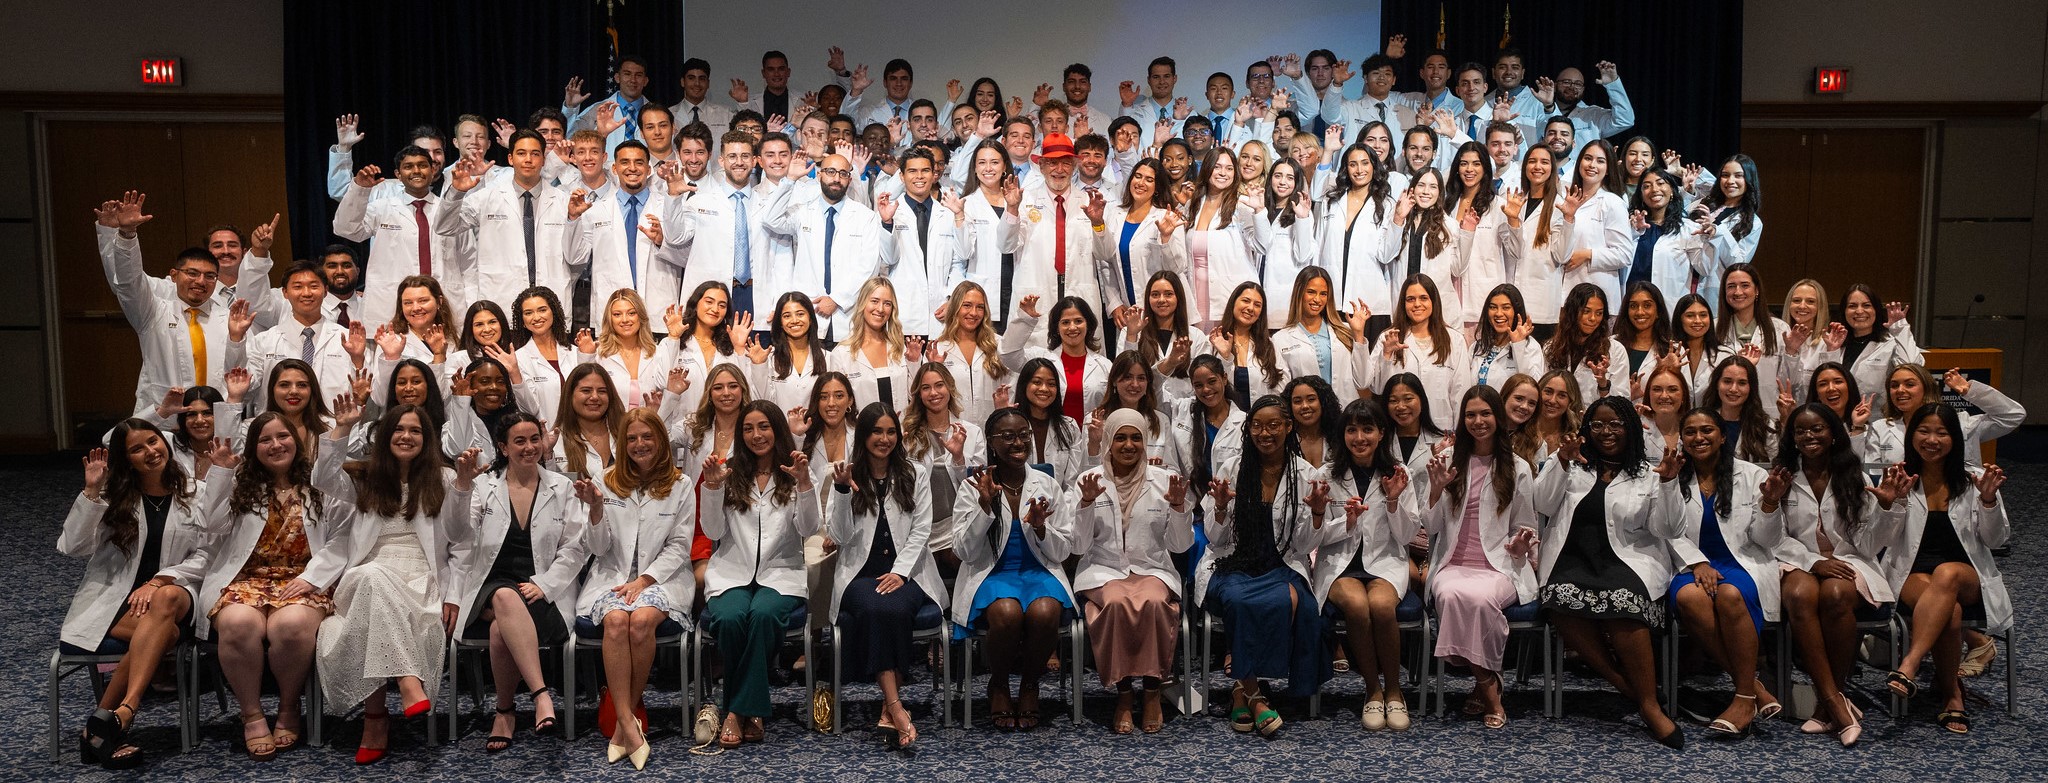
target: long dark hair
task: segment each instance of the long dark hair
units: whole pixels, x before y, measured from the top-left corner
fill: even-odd
[[[980,141],[968,152],[968,173],[961,192],[962,197],[976,193],[980,187],[979,179],[974,170],[974,160],[982,150],[992,150],[999,155],[1003,164],[1002,172],[998,180],[999,186],[1015,176],[1014,165],[1006,149],[998,138],[988,138]]]
[[[1618,196],[1627,196],[1625,168],[1617,158],[1617,149],[1605,139],[1594,139],[1582,147],[1580,152],[1571,163],[1571,180],[1582,189],[1590,188],[1610,192]],[[1584,182],[1579,168],[1588,152],[1598,149],[1607,157],[1606,174],[1600,181],[1591,183]],[[1587,201],[1591,200],[1593,193],[1590,189],[1587,193]]]
[[[1845,328],[1849,295],[1858,293],[1863,294],[1879,314],[1870,332],[1870,339],[1874,342],[1882,342],[1890,339],[1890,331],[1883,322],[1882,309],[1883,305],[1871,286],[1861,282],[1849,284],[1844,291],[1839,302],[1836,312],[1844,314]],[[1824,314],[1819,320],[1825,320]]]
[[[1750,390],[1738,413],[1739,421],[1733,422],[1740,428],[1738,456],[1748,461],[1760,463],[1770,458],[1769,444],[1772,428],[1762,402],[1758,371],[1753,363],[1741,355],[1730,355],[1717,364],[1706,386],[1697,392],[1701,398],[1701,405],[1718,411],[1723,407],[1718,388],[1722,379],[1731,369],[1746,372],[1750,381]]]
[[[541,298],[549,309],[551,325],[549,330],[558,345],[568,345],[571,340],[567,316],[556,293],[547,286],[535,285],[521,292],[514,300],[516,312],[507,328],[513,346],[523,346],[532,340],[533,334],[527,326],[523,315],[524,307],[528,300],[536,297]]]
[[[489,470],[502,474],[509,466],[510,460],[508,446],[509,433],[512,428],[521,423],[532,423],[538,432],[545,438],[546,426],[540,419],[532,414],[517,410],[515,406],[507,405],[509,411],[498,417],[496,424],[489,429],[490,438],[496,453]],[[543,463],[551,455],[543,455],[542,459]]]
[[[1907,417],[1903,435],[1910,441],[1912,434],[1924,419],[1936,417],[1950,435],[1950,448],[1941,461],[1942,479],[1951,498],[1958,497],[1970,484],[1965,458],[1965,436],[1955,409],[1943,402],[1937,400],[1922,405]],[[1925,464],[1917,449],[1908,446],[1903,466],[1909,475],[1924,476]]]
[[[852,507],[856,514],[876,513],[885,489],[876,481],[868,464],[869,454],[867,444],[874,435],[881,420],[885,417],[898,426],[899,435],[896,446],[887,457],[887,496],[903,508],[913,508],[915,497],[915,473],[904,451],[900,418],[886,403],[874,402],[861,409],[856,422],[853,440],[849,445],[847,461],[851,464],[854,481]]]
[[[1853,373],[1839,361],[1828,361],[1817,366],[1809,376],[1806,402],[1821,402],[1818,397],[1817,384],[1823,372],[1832,371],[1841,376],[1845,381],[1844,414],[1851,412],[1863,400],[1860,387]]]
[[[1163,281],[1169,285],[1175,297],[1176,304],[1170,319],[1170,329],[1176,338],[1189,332],[1187,297],[1178,274],[1170,270],[1161,270],[1153,273],[1139,294],[1142,301],[1136,304],[1143,309],[1142,324],[1135,348],[1145,360],[1148,367],[1154,366],[1171,350],[1170,345],[1161,344],[1157,335],[1156,317],[1149,306],[1149,293],[1153,286]],[[1187,378],[1192,366],[1183,366],[1176,369],[1172,377]]]
[[[1731,265],[1723,269],[1720,278],[1721,317],[1717,326],[1723,341],[1728,340],[1732,335],[1737,319],[1727,300],[1727,282],[1734,273],[1746,274],[1758,294],[1751,306],[1751,319],[1762,339],[1763,353],[1768,356],[1778,354],[1780,350],[1779,339],[1771,314],[1762,299],[1762,280],[1754,266],[1745,262]]]
[[[1429,405],[1429,398],[1424,385],[1419,376],[1411,372],[1402,372],[1394,375],[1388,379],[1379,396],[1379,402],[1384,407],[1390,408],[1389,400],[1395,387],[1405,387],[1418,397],[1418,425],[1421,431],[1439,435],[1443,432],[1435,424]],[[1462,417],[1454,415],[1454,419]]]
[[[1716,491],[1714,499],[1715,512],[1718,517],[1725,518],[1729,515],[1732,502],[1732,477],[1735,460],[1734,451],[1726,447],[1725,433],[1714,458],[1713,474]],[[1682,461],[1677,479],[1683,497],[1690,499],[1693,493],[1698,471],[1692,458],[1688,455]],[[1679,417],[1681,438],[1686,422],[1696,417],[1701,417],[1718,429],[1720,425],[1717,413],[1709,408],[1697,407],[1686,411]]]
[[[1473,352],[1475,356],[1484,356],[1494,348],[1511,343],[1511,331],[1519,320],[1528,317],[1526,305],[1518,287],[1510,283],[1501,283],[1492,289],[1481,302],[1477,318],[1478,337],[1473,342]],[[1484,310],[1496,295],[1507,297],[1514,314],[1509,323],[1509,332],[1495,331]]]
[[[780,322],[782,313],[790,303],[796,303],[805,311],[810,323],[804,338],[814,376],[825,371],[826,349],[819,335],[818,320],[814,304],[806,294],[798,291],[788,291],[778,298],[768,331],[775,380],[786,380],[793,371],[790,339]]]
[[[287,435],[293,438],[293,460],[286,472],[287,482],[300,491],[303,511],[303,524],[309,528],[316,524],[321,495],[311,484],[310,476],[314,460],[309,451],[296,441],[300,434],[277,411],[266,411],[249,422],[240,465],[236,468],[229,510],[236,516],[253,513],[266,509],[272,496],[273,479],[258,458],[260,436],[266,426],[274,421],[282,424]]]
[[[1463,411],[1473,399],[1481,400],[1491,409],[1496,422],[1491,440],[1493,445],[1489,480],[1496,494],[1497,506],[1496,512],[1506,512],[1516,493],[1515,456],[1507,431],[1507,420],[1503,400],[1498,391],[1489,385],[1479,384],[1467,389],[1460,402],[1451,464],[1459,469],[1459,476],[1446,488],[1453,502],[1462,507],[1466,485],[1464,468],[1476,454],[1476,440],[1464,425]]]
[[[1761,207],[1760,184],[1755,160],[1746,154],[1738,153],[1723,161],[1723,168],[1730,162],[1739,166],[1744,182],[1744,192],[1733,205],[1728,203],[1718,184],[1701,201],[1711,209],[1733,207],[1716,218],[1714,222],[1736,221],[1729,234],[1738,240],[1746,238],[1753,229],[1754,219]]]
[[[1627,398],[1612,395],[1595,400],[1587,409],[1580,422],[1579,436],[1588,448],[1581,450],[1589,469],[1599,474],[1611,471],[1633,477],[1641,476],[1645,468],[1646,448],[1642,424],[1633,404]],[[1598,449],[1591,447],[1591,423],[1595,412],[1603,408],[1611,410],[1616,414],[1623,430],[1618,453],[1611,455],[1601,454]]]
[[[1049,350],[1060,351],[1062,341],[1059,324],[1068,310],[1078,310],[1086,323],[1086,333],[1082,344],[1090,351],[1098,351],[1102,347],[1098,332],[1100,324],[1087,301],[1077,296],[1066,296],[1055,302],[1046,317],[1047,342]]]
[[[358,483],[357,510],[367,513],[411,519],[421,514],[438,515],[442,512],[446,489],[442,472],[444,461],[439,445],[439,426],[419,406],[400,404],[392,407],[375,425],[368,459],[362,468]],[[390,438],[408,413],[420,420],[422,444],[419,455],[411,460],[407,470],[401,475],[399,460],[391,454]]]
[[[1292,208],[1297,201],[1311,198],[1308,189],[1312,187],[1312,182],[1302,167],[1291,159],[1281,156],[1267,172],[1263,202],[1267,219],[1284,228],[1291,228],[1296,218]],[[1295,177],[1295,190],[1281,202],[1274,194],[1271,186],[1272,174],[1283,166],[1289,167]]]
[[[193,443],[187,427],[188,419],[195,414],[188,410],[181,410],[175,417],[176,430],[172,436],[175,445],[181,446],[190,451],[211,450],[211,443]],[[187,388],[180,401],[188,408],[195,402],[203,401],[213,408],[219,408],[224,401],[222,394],[213,387],[203,385]],[[226,437],[216,427],[215,437]]]
[[[1190,434],[1189,475],[1191,486],[1204,487],[1213,476],[1213,466],[1210,459],[1210,442],[1208,434],[1208,412],[1200,401],[1199,396],[1190,396],[1188,408],[1190,421]],[[1227,383],[1228,376],[1219,357],[1212,354],[1201,354],[1190,362],[1189,376],[1191,381],[1193,369],[1206,369]],[[1226,408],[1235,405],[1234,395],[1227,393],[1222,394]]]
[[[596,376],[602,384],[609,400],[604,417],[609,435],[609,444],[615,446],[622,439],[626,409],[608,372],[600,365],[593,362],[585,362],[571,369],[563,383],[556,418],[553,424],[563,456],[566,473],[573,476],[586,476],[594,474],[588,468],[590,455],[586,450],[579,433],[582,425],[574,401],[574,391],[584,378]],[[609,461],[609,454],[597,455],[600,460]]]
[[[136,511],[143,498],[141,473],[132,465],[127,443],[129,436],[136,432],[146,432],[162,442],[165,450],[165,463],[160,481],[182,508],[190,509],[190,484],[183,469],[172,455],[172,444],[154,424],[139,418],[128,418],[117,424],[110,435],[105,483],[102,495],[107,508],[101,518],[102,525],[111,529],[110,541],[126,555],[139,537],[140,518]]]
[[[1608,353],[1610,347],[1607,320],[1603,317],[1590,333],[1582,333],[1578,323],[1578,314],[1590,305],[1595,298],[1599,299],[1602,311],[1608,312],[1605,292],[1598,285],[1591,283],[1579,283],[1569,292],[1559,314],[1559,322],[1550,342],[1545,347],[1545,358],[1550,367],[1573,371],[1591,355]]]
[[[394,367],[386,381],[386,391],[385,400],[392,405],[399,404],[396,397],[398,377],[401,371],[409,368],[418,372],[424,381],[425,397],[418,405],[438,424],[447,422],[446,403],[442,396],[440,386],[431,367],[418,359],[406,358],[400,360]]]
[[[1040,356],[1027,361],[1018,372],[1013,391],[1012,404],[1024,412],[1027,420],[1031,419],[1030,412],[1032,405],[1027,396],[1027,390],[1032,378],[1041,370],[1051,373],[1056,380],[1060,377],[1059,369],[1051,360]],[[1063,447],[1071,446],[1075,435],[1069,428],[1057,426],[1060,421],[1067,420],[1063,407],[1064,387],[1056,382],[1054,398],[1045,410],[1045,419],[1058,444]]]
[[[1400,286],[1393,306],[1392,325],[1399,337],[1405,341],[1415,323],[1411,321],[1404,303],[1409,288],[1420,286],[1430,299],[1431,311],[1429,318],[1424,324],[1432,342],[1432,363],[1442,366],[1449,358],[1452,348],[1451,334],[1443,318],[1443,302],[1435,282],[1426,274],[1418,273],[1408,277]]]
[[[1865,477],[1863,473],[1863,462],[1854,448],[1844,421],[1825,405],[1810,402],[1800,405],[1787,415],[1773,465],[1793,472],[1796,477],[1802,475],[1802,457],[1797,446],[1794,422],[1803,414],[1811,413],[1819,417],[1828,430],[1831,444],[1824,459],[1829,475],[1829,492],[1834,497],[1838,518],[1845,531],[1854,532],[1863,522]],[[1709,405],[1707,410],[1718,418],[1718,413]],[[1908,460],[1916,459],[1909,448]]]
[[[465,377],[488,367],[497,369],[505,379],[507,386],[504,403],[494,411],[487,412],[477,409],[473,397],[470,403],[472,410],[484,424],[485,430],[495,442],[500,427],[505,426],[506,417],[512,414],[521,413],[517,395],[510,381],[511,375],[505,366],[497,360],[487,355],[474,356],[465,370]],[[435,422],[438,425],[445,425],[445,420]],[[429,385],[434,384],[430,377]]]
[[[820,412],[820,402],[826,384],[835,382],[843,386],[847,391],[849,403],[848,414],[853,415],[858,409],[858,400],[849,378],[843,373],[835,371],[827,371],[818,373],[805,408],[806,432],[802,448],[808,453],[812,452],[822,437],[826,426]],[[853,446],[849,444],[848,448],[851,455]]]
[[[773,432],[773,442],[765,458],[756,455],[742,443],[737,443],[727,464],[730,470],[724,495],[724,507],[744,513],[751,507],[753,488],[758,476],[764,473],[770,477],[773,490],[772,501],[787,507],[795,496],[796,479],[781,469],[791,464],[795,443],[783,411],[770,400],[753,400],[740,409],[738,429],[743,431],[747,417],[755,413],[763,414]]]
[[[1225,144],[1217,144],[1203,153],[1200,165],[1202,178],[1187,206],[1187,215],[1190,221],[1196,220],[1200,215],[1206,203],[1212,199],[1218,202],[1216,212],[1218,222],[1212,228],[1221,229],[1231,225],[1244,185],[1236,169],[1238,155]],[[1232,183],[1221,193],[1212,193],[1213,188],[1208,180],[1219,167],[1228,167]],[[1228,162],[1222,160],[1227,156]]]
[[[1124,350],[1113,361],[1108,377],[1108,388],[1096,410],[1104,415],[1128,407],[1145,416],[1152,436],[1161,432],[1164,419],[1159,412],[1159,398],[1156,374],[1137,350]],[[1115,388],[1121,379],[1135,371],[1146,379],[1146,390],[1136,405],[1126,407]]]
[[[499,342],[489,344],[510,351],[510,323],[503,309],[496,303],[489,300],[480,300],[470,305],[460,326],[460,347],[473,356],[484,356],[484,344],[475,335],[473,326],[479,312],[487,312],[499,319],[501,336]]]
[[[1679,298],[1671,310],[1672,316],[1671,330],[1678,341],[1689,346],[1690,336],[1683,332],[1683,315],[1695,304],[1705,309],[1708,315],[1708,327],[1701,339],[1702,343],[1701,357],[1721,347],[1722,343],[1713,315],[1713,307],[1702,294],[1688,293]]]
[[[677,338],[679,343],[695,335],[699,322],[697,307],[707,293],[714,289],[728,295],[728,309],[719,322],[711,325],[712,342],[718,353],[731,354],[734,349],[728,329],[732,322],[733,312],[730,301],[730,292],[725,283],[715,280],[708,280],[699,284],[684,301],[679,333],[672,336]]]
[[[1342,207],[1347,194],[1354,188],[1365,188],[1368,200],[1374,205],[1374,222],[1383,222],[1386,216],[1387,202],[1390,198],[1391,187],[1387,180],[1385,166],[1371,149],[1362,143],[1354,143],[1343,150],[1337,161],[1338,170],[1332,181],[1328,202],[1332,209]],[[1364,153],[1370,164],[1372,171],[1365,183],[1358,183],[1351,180],[1346,162],[1353,151]]]
[[[1438,256],[1451,241],[1451,234],[1445,227],[1447,219],[1455,221],[1452,211],[1454,204],[1443,195],[1447,190],[1444,176],[1432,167],[1415,174],[1410,187],[1424,177],[1430,177],[1438,180],[1439,196],[1435,204],[1426,207],[1418,206],[1411,222],[1404,230],[1402,246],[1407,247],[1417,233],[1422,234],[1424,254],[1431,257]]]
[[[1555,153],[1543,145],[1538,143],[1524,153],[1521,162],[1522,187],[1525,194],[1535,185],[1542,184],[1543,195],[1537,200],[1541,206],[1537,215],[1533,247],[1547,247],[1551,239],[1551,219],[1555,211],[1563,180]],[[1529,167],[1533,161],[1533,155],[1539,152],[1550,160],[1552,171],[1549,179],[1537,181],[1528,175]]]
[[[1476,140],[1462,143],[1454,154],[1452,167],[1453,175],[1448,178],[1446,200],[1453,204],[1460,204],[1464,199],[1465,186],[1461,177],[1455,174],[1458,159],[1468,152],[1474,154],[1481,168],[1481,175],[1473,187],[1471,208],[1482,217],[1486,215],[1496,194],[1493,183],[1494,178],[1491,159],[1482,143]]]
[[[1218,319],[1227,334],[1233,336],[1241,329],[1246,332],[1251,345],[1251,355],[1254,361],[1263,367],[1262,376],[1268,386],[1278,385],[1283,379],[1269,330],[1265,326],[1264,312],[1271,306],[1263,286],[1254,280],[1247,280],[1237,285],[1230,294]],[[1261,321],[1250,324],[1239,324],[1235,312],[1235,301],[1247,291],[1257,292],[1261,305]]]
[[[1284,556],[1293,543],[1294,527],[1289,520],[1303,493],[1298,476],[1289,463],[1300,454],[1299,442],[1292,430],[1292,419],[1287,414],[1285,402],[1280,396],[1269,394],[1255,399],[1241,429],[1242,450],[1233,483],[1239,496],[1231,508],[1231,520],[1239,545],[1233,553],[1219,561],[1218,568],[1241,570],[1256,563],[1251,549],[1244,544],[1254,535],[1270,535],[1275,550]],[[1273,500],[1266,511],[1253,508],[1262,490],[1265,458],[1255,446],[1252,434],[1253,418],[1257,412],[1269,408],[1278,408],[1291,427],[1281,446],[1282,475]]]
[[[1391,419],[1383,407],[1370,398],[1360,398],[1346,405],[1338,419],[1338,430],[1340,439],[1352,427],[1368,427],[1382,432],[1382,440],[1368,460],[1362,462],[1345,446],[1337,447],[1330,461],[1329,472],[1332,477],[1351,477],[1361,497],[1368,491],[1370,481],[1377,477],[1389,476],[1397,463],[1393,456],[1390,439],[1395,431]]]
[[[1682,181],[1677,175],[1659,168],[1653,168],[1646,171],[1643,176],[1643,184],[1653,178],[1662,180],[1672,191],[1672,196],[1665,206],[1662,220],[1653,223],[1661,228],[1663,237],[1675,236],[1683,229],[1684,215],[1681,202],[1683,191]],[[1647,204],[1644,198],[1642,183],[1639,183],[1636,190],[1629,199],[1629,210],[1644,212],[1646,220],[1651,220],[1653,210]]]
[[[1131,194],[1130,184],[1133,177],[1129,174],[1133,174],[1140,168],[1149,168],[1154,178],[1154,191],[1148,202],[1151,207],[1159,209],[1170,209],[1174,208],[1163,164],[1157,157],[1145,157],[1133,164],[1130,173],[1125,175],[1121,208],[1128,212],[1138,206]]]
[[[1318,375],[1303,375],[1291,380],[1283,387],[1281,397],[1288,414],[1289,423],[1296,431],[1296,439],[1299,440],[1299,431],[1303,426],[1297,419],[1292,401],[1295,390],[1299,387],[1306,387],[1317,396],[1319,415],[1317,420],[1311,425],[1323,438],[1326,444],[1340,443],[1343,432],[1343,419],[1336,394],[1328,382]],[[1326,445],[1326,454],[1330,450]]]
[[[273,365],[265,381],[265,410],[281,410],[276,395],[276,388],[284,372],[294,370],[301,372],[307,379],[310,388],[308,402],[302,414],[303,424],[309,435],[315,437],[322,435],[327,431],[330,413],[317,376],[310,364],[296,357],[282,359]],[[433,375],[427,375],[429,385],[433,385]]]
[[[1625,348],[1631,346],[1640,333],[1627,313],[1627,303],[1639,293],[1649,296],[1654,309],[1653,322],[1649,330],[1652,344],[1652,355],[1660,357],[1669,353],[1673,334],[1673,325],[1661,291],[1655,284],[1645,280],[1638,280],[1628,286],[1623,296],[1622,316],[1615,320],[1616,338]]]

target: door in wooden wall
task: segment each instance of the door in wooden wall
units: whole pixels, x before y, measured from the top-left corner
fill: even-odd
[[[145,269],[155,276],[165,275],[178,251],[205,243],[209,226],[230,223],[244,234],[282,210],[285,202],[282,123],[230,122],[53,121],[45,125],[51,245],[58,306],[59,373],[63,383],[64,434],[73,445],[97,440],[112,423],[132,413],[140,356],[134,329],[125,320],[108,285],[98,255],[92,208],[131,189],[146,193],[145,212],[154,218],[139,230]],[[288,254],[288,223],[281,223],[274,246]]]
[[[1753,259],[1764,277],[1766,302],[1776,307],[1793,281],[1807,277],[1819,281],[1836,301],[1849,283],[1867,283],[1886,301],[1916,302],[1924,211],[1925,130],[1917,128],[1814,128],[1752,127],[1743,129],[1743,149],[1757,160],[1765,231]]]

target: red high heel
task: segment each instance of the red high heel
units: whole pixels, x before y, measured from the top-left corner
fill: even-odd
[[[354,760],[357,765],[367,765],[375,763],[383,758],[386,754],[388,748],[373,748],[359,745]],[[365,723],[371,720],[381,720],[389,722],[389,713],[370,714],[366,713],[364,717]],[[386,742],[388,747],[389,737],[389,728],[387,724],[387,731]]]
[[[416,718],[424,714],[429,713],[432,709],[432,700],[427,698],[406,706],[403,708],[403,716],[408,719]]]

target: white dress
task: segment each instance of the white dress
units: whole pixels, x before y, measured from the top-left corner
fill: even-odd
[[[347,569],[334,589],[334,613],[322,621],[317,638],[317,657],[321,682],[329,714],[343,714],[385,685],[390,677],[416,676],[430,688],[441,678],[444,633],[440,621],[441,603],[432,565],[410,520],[382,515],[362,515],[357,523],[380,525],[368,560]]]

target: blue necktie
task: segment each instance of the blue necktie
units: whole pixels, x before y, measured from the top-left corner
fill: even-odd
[[[733,247],[734,281],[743,284],[751,282],[750,234],[747,210],[747,195],[745,191],[735,191],[730,196],[734,203],[734,232]]]
[[[1663,231],[1662,226],[1652,224],[1639,239],[1627,277],[1626,284],[1631,286],[1638,281],[1647,281],[1651,279],[1655,246]]]
[[[823,283],[828,295],[832,288],[832,252],[836,229],[836,216],[837,204],[827,207],[825,225],[825,240],[823,252]]]
[[[639,230],[638,223],[641,195],[633,194],[626,197],[626,211],[624,223],[626,234],[625,239],[630,273],[634,288],[638,290],[637,261],[637,246]]]
[[[630,106],[623,102],[618,102],[620,116],[625,120],[624,128],[626,140],[634,140],[637,136],[637,115],[639,110],[639,106]]]
[[[1484,141],[1480,138],[1479,131],[1479,127],[1480,117],[1477,113],[1473,113],[1469,118],[1468,123],[1468,136],[1474,141]]]

